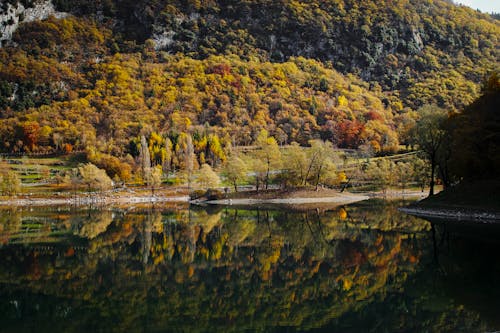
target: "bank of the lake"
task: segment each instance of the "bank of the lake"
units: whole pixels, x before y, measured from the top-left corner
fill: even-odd
[[[189,199],[188,191],[184,188],[180,187],[166,188],[159,189],[152,192],[150,188],[138,187],[137,188],[123,189],[113,191],[85,193],[58,192],[51,195],[35,196],[25,194],[14,197],[6,197],[0,198],[0,206],[40,206],[63,205],[87,205],[91,204],[108,205],[121,205],[141,203],[181,202],[188,203]]]
[[[208,200],[204,198],[196,200],[191,200],[187,188],[183,187],[158,188],[153,194],[148,188],[124,189],[99,193],[83,193],[73,194],[69,192],[63,192],[47,196],[35,196],[25,195],[7,198],[0,198],[0,206],[31,206],[66,205],[86,205],[90,204],[109,205],[118,205],[144,203],[179,202],[199,204],[224,205],[238,205],[245,206],[270,204],[271,205],[293,205],[328,204],[348,204],[379,196],[379,193],[359,193],[339,192],[338,190],[326,189],[263,190],[259,191],[245,191],[223,194],[219,190],[220,200]],[[397,195],[389,192],[389,196]]]
[[[418,216],[432,218],[454,220],[475,221],[496,223],[500,223],[500,180],[496,179],[489,179],[480,181],[468,182],[464,182],[456,186],[447,189],[434,195],[417,202],[407,207],[401,209],[403,212]]]

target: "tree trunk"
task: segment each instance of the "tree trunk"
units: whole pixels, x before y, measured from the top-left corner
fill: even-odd
[[[317,174],[316,179],[315,190],[318,191],[318,187],[320,179],[322,166],[321,166],[318,171]]]
[[[265,182],[265,188],[267,191],[268,187],[269,179],[270,165],[270,161],[268,158],[267,165],[266,175]]]
[[[429,196],[435,195],[434,194],[434,189],[435,181],[434,183],[435,165],[435,160],[433,156],[431,159],[431,174],[430,185]]]

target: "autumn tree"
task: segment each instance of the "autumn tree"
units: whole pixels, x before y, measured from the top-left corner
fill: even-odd
[[[247,176],[247,172],[248,172],[246,163],[240,158],[234,154],[229,156],[229,157],[224,166],[224,170],[226,177],[231,184],[233,184],[236,193],[238,191],[237,187],[238,183],[244,181]]]
[[[152,165],[158,165],[162,166],[165,162],[168,154],[167,149],[167,143],[165,139],[159,134],[153,131],[149,137],[148,144],[149,151],[151,158]],[[141,145],[142,143],[142,136],[141,138]]]
[[[205,163],[201,166],[196,175],[196,183],[203,189],[214,188],[220,185],[220,179],[219,177],[212,169],[209,165]]]
[[[141,136],[140,150],[139,159],[141,167],[142,175],[143,179],[148,186],[150,185],[151,181],[151,161],[149,148],[146,139],[144,135]]]
[[[163,170],[163,173],[167,175],[172,169],[173,148],[172,142],[170,138],[166,137],[168,138],[165,138],[165,143],[164,152],[165,150],[164,158],[162,166]]]
[[[191,185],[192,178],[195,165],[195,154],[194,147],[191,135],[183,132],[178,136],[177,143],[175,149],[176,156],[179,163],[181,167],[186,174],[188,185],[189,188]]]
[[[447,113],[445,110],[433,105],[427,105],[422,107],[417,111],[419,118],[415,127],[415,135],[419,148],[429,162],[430,166],[430,186],[429,195],[434,195],[435,175],[436,168],[438,161],[438,154],[446,133],[443,128],[443,124],[447,117]]]
[[[265,188],[268,189],[270,178],[270,171],[280,168],[282,162],[281,157],[281,153],[278,145],[274,137],[269,136],[267,130],[262,130],[259,134],[257,138],[255,143],[257,147],[257,157],[263,165],[262,169],[265,174],[264,179],[265,184]]]
[[[12,170],[4,168],[0,173],[0,192],[5,195],[12,196],[21,191],[21,181],[17,173]]]
[[[162,182],[162,167],[159,165],[157,165],[151,168],[151,177],[149,181],[149,185],[151,189],[151,193],[153,197],[154,196],[154,192],[156,188],[160,186]]]
[[[296,186],[305,184],[304,183],[307,171],[308,163],[306,154],[305,149],[295,142],[293,142],[286,150],[284,154],[283,168],[282,173],[282,177],[285,182]]]
[[[87,191],[95,190],[102,191],[110,189],[112,186],[112,181],[103,169],[100,169],[90,162],[79,167],[78,168],[78,172],[81,183],[87,187]]]
[[[38,122],[34,121],[28,121],[26,122],[25,122],[21,125],[23,134],[23,139],[26,149],[27,150],[31,152],[34,151],[37,145],[39,139],[40,133],[40,126]]]
[[[314,185],[317,191],[319,185],[321,181],[327,177],[334,178],[335,172],[334,156],[333,147],[331,142],[319,140],[311,140],[310,143],[311,147],[308,153],[308,165],[306,173],[305,179],[310,179],[310,183]]]

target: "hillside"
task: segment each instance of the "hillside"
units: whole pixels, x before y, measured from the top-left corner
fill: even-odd
[[[297,142],[307,144],[309,140],[319,138],[345,148],[367,147],[376,153],[395,151],[399,144],[412,144],[407,131],[415,121],[415,111],[421,104],[434,103],[451,110],[460,109],[479,96],[479,85],[485,75],[498,67],[500,24],[491,17],[444,1],[307,1],[113,1],[9,1],[2,4],[3,46],[0,51],[0,149],[4,152],[50,152],[92,149],[121,157],[133,152],[138,136],[155,132],[175,140],[180,133],[187,132],[199,137],[212,133],[222,139],[224,145],[247,145],[253,142],[260,130],[265,129],[282,144]]]
[[[384,104],[382,91],[352,76],[345,76],[317,61],[298,57],[283,63],[262,62],[258,60],[243,60],[236,56],[211,56],[203,60],[197,60],[181,55],[172,56],[156,52],[146,45],[140,52],[113,55],[108,46],[113,47],[113,37],[110,31],[98,29],[93,23],[75,18],[57,19],[51,18],[45,21],[29,23],[20,28],[14,37],[17,43],[16,47],[5,47],[0,50],[0,73],[2,92],[1,150],[6,151],[29,151],[52,148],[59,149],[67,142],[77,149],[109,143],[113,146],[102,148],[122,156],[131,140],[142,132],[178,133],[187,131],[188,126],[193,131],[206,132],[206,126],[221,137],[231,137],[233,144],[250,144],[262,128],[266,128],[282,143],[295,141],[304,144],[316,137],[327,138],[340,146],[356,147],[364,142],[370,142],[376,150],[393,150],[399,145],[394,117],[405,117],[393,108]]]
[[[377,82],[383,90],[400,92],[406,106],[417,107],[432,101],[442,107],[459,108],[470,103],[478,94],[477,84],[483,79],[486,73],[498,67],[498,40],[500,25],[494,18],[444,0],[359,1],[355,0],[315,1],[276,1],[258,0],[236,1],[123,1],[53,0],[53,13],[68,12],[79,17],[92,18],[112,29],[119,49],[128,53],[133,46],[130,41],[139,45],[150,39],[154,41],[156,49],[202,59],[215,54],[236,54],[245,59],[256,58],[266,61],[283,62],[292,57],[302,56],[330,63],[343,74],[354,73],[368,82]],[[21,1],[28,7],[44,1]]]

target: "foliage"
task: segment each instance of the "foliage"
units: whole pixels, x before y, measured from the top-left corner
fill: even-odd
[[[198,171],[196,177],[196,183],[201,189],[205,189],[214,188],[218,187],[220,183],[220,179],[219,177],[212,169],[209,164],[203,164]]]
[[[450,138],[450,154],[448,164],[452,175],[459,179],[465,178],[469,180],[495,178],[499,178],[500,162],[500,81],[498,74],[492,74],[485,83],[482,96],[475,101],[461,112],[454,115],[450,118],[445,127]]]
[[[21,191],[21,181],[17,173],[12,170],[7,166],[0,162],[0,194],[5,195],[11,196],[16,194]]]
[[[253,0],[227,3],[221,0],[184,2],[176,0],[166,3],[162,1],[139,1],[125,6],[117,0],[109,0],[98,4],[80,0],[77,5],[60,7],[79,15],[84,14],[102,18],[102,14],[115,23],[114,34],[143,45],[145,58],[157,58],[154,48],[173,54],[181,53],[197,59],[204,59],[212,55],[235,55],[247,59],[283,62],[293,57],[302,56],[330,63],[342,73],[353,73],[385,90],[397,92],[402,96],[406,105],[415,109],[426,104],[436,104],[442,108],[460,109],[478,97],[478,87],[483,77],[498,65],[498,50],[499,22],[492,17],[446,0],[422,1],[357,1],[353,0],[315,1],[302,2],[286,0],[275,1]],[[320,90],[330,90],[331,82],[319,79],[316,84]],[[123,50],[134,49],[134,43],[118,41]],[[222,64],[212,71],[224,74],[228,69]],[[340,102],[344,103],[343,95],[338,95]]]
[[[257,191],[259,188],[259,180],[265,182],[265,189],[267,189],[270,182],[270,175],[272,170],[280,169],[282,161],[281,158],[281,153],[275,138],[268,136],[268,132],[266,130],[262,130],[256,139],[255,144],[257,146],[255,168],[256,166]]]
[[[238,184],[245,181],[247,177],[248,168],[245,162],[235,154],[229,155],[229,157],[225,165],[224,172],[227,179],[234,187],[235,192],[239,191],[238,190]]]
[[[0,150],[7,152],[63,152],[93,148],[99,152],[122,158],[128,153],[135,157],[130,140],[143,135],[147,136],[150,154],[154,164],[163,164],[165,170],[171,168],[175,158],[170,156],[181,132],[191,134],[198,162],[218,166],[226,160],[225,148],[229,142],[233,145],[247,145],[252,143],[263,128],[282,145],[294,141],[304,145],[318,136],[339,146],[353,148],[366,141],[374,144],[382,151],[393,151],[397,145],[396,125],[392,122],[400,107],[383,103],[386,98],[380,90],[370,88],[368,84],[352,76],[346,77],[320,62],[299,57],[290,59],[284,63],[272,63],[252,58],[244,60],[235,56],[211,56],[200,61],[182,55],[145,58],[141,53],[113,54],[107,51],[109,32],[105,31],[102,37],[87,42],[98,43],[102,54],[97,55],[84,40],[78,45],[89,50],[80,57],[66,57],[55,54],[53,45],[40,46],[45,55],[32,54],[19,45],[0,48],[0,76],[5,81],[4,100],[0,125]],[[48,84],[51,95],[22,107],[10,105],[22,98],[35,97],[43,91],[38,84]],[[52,25],[61,30],[68,21],[52,19],[48,25],[26,26],[18,35],[27,34],[33,29],[47,29]],[[25,92],[20,90],[29,78],[35,78],[41,82],[29,86]],[[73,17],[74,23],[92,30],[92,24]]]
[[[417,2],[407,1],[368,1],[338,0],[327,2],[268,1],[254,0],[227,3],[220,1],[142,1],[119,3],[115,0],[95,1],[81,0],[71,3],[60,0],[54,2],[57,8],[75,14],[61,19],[54,18],[21,24],[12,41],[0,49],[0,151],[7,153],[55,153],[86,152],[88,161],[105,170],[111,178],[122,181],[135,180],[149,182],[151,168],[160,165],[164,176],[190,184],[197,169],[204,163],[218,169],[225,164],[233,146],[259,145],[255,155],[241,156],[256,173],[256,184],[266,186],[277,177],[284,184],[307,184],[334,183],[333,164],[311,164],[294,148],[282,158],[270,157],[280,152],[275,148],[296,142],[303,148],[318,140],[339,148],[362,148],[366,155],[384,155],[398,151],[400,143],[412,148],[417,144],[413,129],[421,116],[415,110],[431,104],[452,113],[473,102],[481,92],[479,84],[485,75],[498,67],[499,22],[493,18],[443,0]],[[475,169],[491,173],[486,164],[476,165],[473,145],[487,146],[481,155],[498,156],[494,136],[495,130],[476,124],[481,130],[459,134],[462,128],[458,127],[455,139],[447,138],[439,148],[438,171],[446,185]],[[477,132],[488,133],[484,144],[459,142],[458,137],[480,137]],[[467,163],[456,162],[460,146],[467,147]],[[270,144],[258,139],[265,130]],[[455,117],[457,124],[467,117],[466,113]],[[284,174],[280,170],[281,159],[285,160]]]
[[[94,190],[102,191],[110,189],[112,186],[112,181],[109,177],[104,170],[100,169],[91,163],[88,163],[78,167],[78,172],[79,180],[84,187],[89,191]]]
[[[416,124],[415,131],[415,136],[419,147],[424,154],[430,165],[430,195],[434,195],[435,174],[435,170],[438,164],[439,155],[438,155],[445,139],[446,133],[442,127],[448,116],[446,111],[435,106],[428,105],[421,108],[417,111],[420,117]]]

